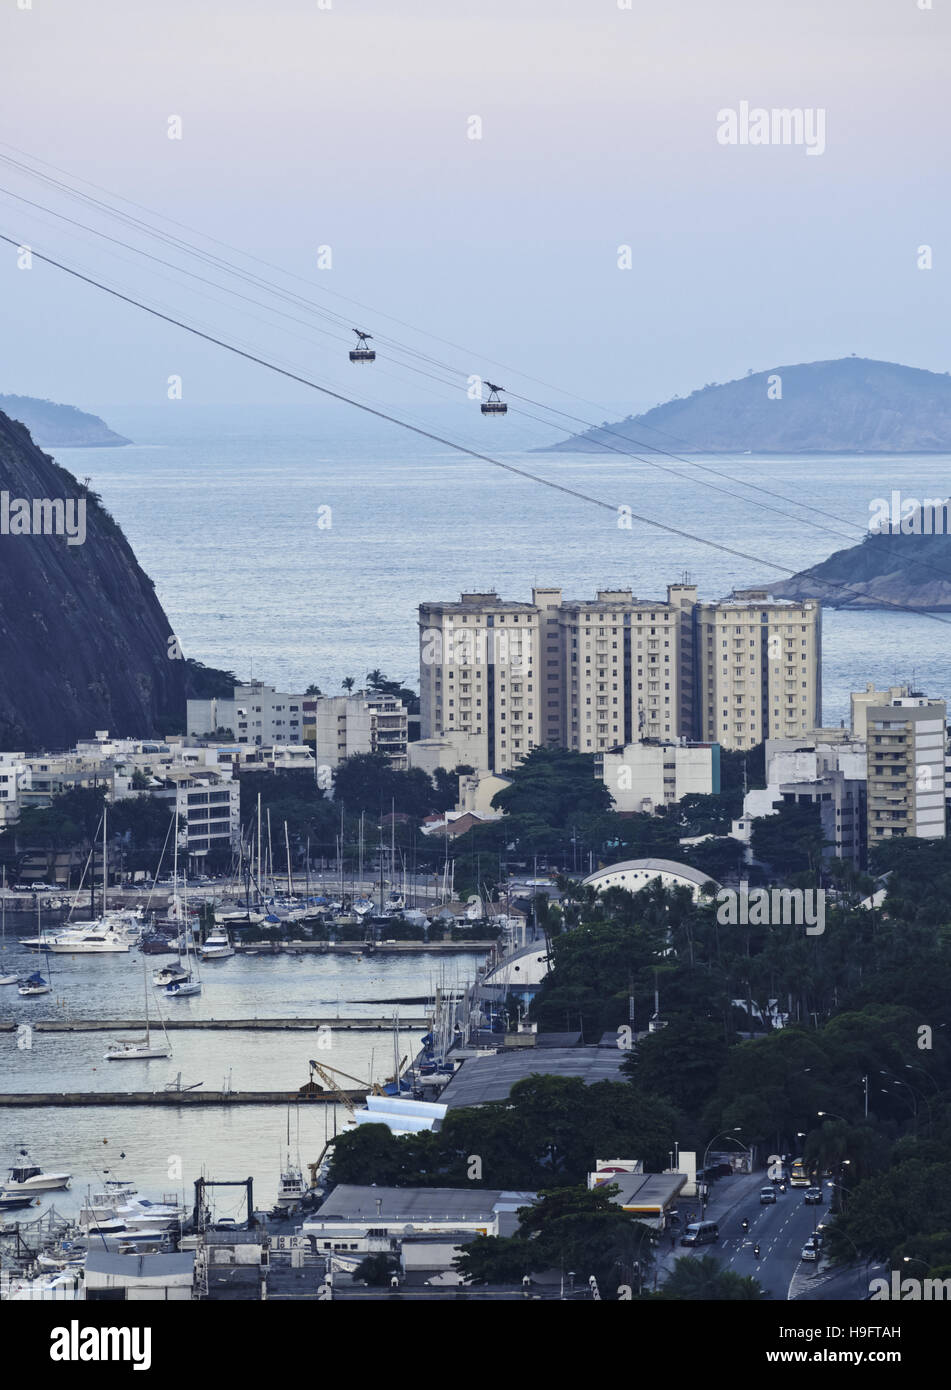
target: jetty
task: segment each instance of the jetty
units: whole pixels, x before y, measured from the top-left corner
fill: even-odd
[[[306,1087],[301,1091],[203,1091],[199,1089],[126,1092],[0,1093],[0,1108],[22,1107],[37,1108],[144,1106],[218,1106],[312,1104],[337,1104],[344,1095],[352,1103],[364,1103],[367,1089],[336,1092]]]
[[[234,1031],[307,1031],[332,1030],[352,1032],[392,1031],[395,1017],[341,1017],[329,1015],[324,1017],[291,1018],[197,1019],[164,1019],[165,1031],[215,1030]],[[142,1031],[147,1026],[144,1019],[57,1018],[53,1019],[28,1020],[30,1028],[36,1033],[60,1033]],[[429,1030],[431,1019],[420,1015],[411,1017],[401,1016],[396,1020],[401,1030]],[[0,1024],[0,1033],[14,1033],[24,1020],[2,1020]]]

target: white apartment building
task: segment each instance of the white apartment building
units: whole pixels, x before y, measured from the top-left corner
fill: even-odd
[[[232,739],[237,743],[261,746],[279,743],[300,744],[303,740],[303,696],[280,693],[260,682],[235,687],[232,697],[187,701],[186,728],[189,736],[201,738],[214,736],[217,730],[230,730]]]
[[[718,745],[691,744],[684,742],[633,743],[604,754],[601,777],[613,797],[616,811],[622,813],[655,812],[663,807],[676,804],[689,794],[712,794],[720,791],[720,751]]]
[[[546,741],[541,728],[542,688],[540,681],[540,617],[537,605],[504,601],[493,592],[463,593],[458,604],[421,604],[419,612],[420,634],[421,725],[422,738],[459,733],[486,736],[486,768],[497,771],[513,768],[534,747]]]
[[[696,668],[696,726],[702,741],[717,741],[730,750],[748,749],[771,737],[792,737],[813,730],[821,721],[821,621],[819,604],[813,600],[798,602],[772,599],[766,590],[747,590],[715,603],[698,603],[694,611]]]
[[[943,838],[946,834],[945,778],[946,702],[903,694],[877,705],[869,704],[865,708],[868,771],[867,804],[869,848],[884,839],[908,835],[923,838]]]
[[[200,858],[213,849],[236,848],[240,843],[240,782],[230,776],[230,768],[214,769],[168,769],[162,784],[141,793],[167,802],[170,813],[179,812],[179,850]]]
[[[334,769],[345,759],[360,754],[385,753],[395,771],[408,770],[408,714],[405,706],[395,696],[368,691],[362,691],[342,696],[305,698],[303,702],[303,738],[315,752],[318,766]]]
[[[497,772],[513,768],[535,745],[548,745],[599,755],[613,748],[642,740],[672,741],[684,737],[733,749],[749,748],[770,735],[794,735],[816,727],[821,712],[820,604],[772,600],[766,591],[743,591],[717,603],[698,603],[696,586],[685,581],[668,587],[666,600],[639,600],[627,589],[600,589],[594,599],[566,599],[559,588],[533,588],[531,603],[508,602],[493,592],[465,592],[458,603],[423,603],[419,611],[420,639],[421,725],[423,740],[461,733],[486,738],[486,767]]]

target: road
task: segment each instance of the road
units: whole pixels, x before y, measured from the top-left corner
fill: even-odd
[[[684,1198],[679,1204],[681,1217],[676,1248],[661,1248],[658,1253],[658,1284],[662,1282],[678,1257],[714,1255],[725,1270],[755,1278],[773,1300],[864,1298],[867,1288],[863,1268],[831,1276],[825,1261],[809,1262],[801,1260],[801,1249],[820,1223],[829,1221],[828,1205],[805,1205],[803,1188],[787,1187],[785,1194],[778,1192],[775,1204],[759,1204],[760,1189],[771,1184],[763,1171],[753,1174],[724,1178],[713,1184],[705,1218],[718,1221],[720,1236],[719,1244],[691,1249],[679,1245],[679,1237],[689,1220],[699,1218],[699,1201]],[[749,1220],[749,1231],[742,1231],[743,1218]],[[760,1245],[760,1258],[753,1256],[754,1245]]]

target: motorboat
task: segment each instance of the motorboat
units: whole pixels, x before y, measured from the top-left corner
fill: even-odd
[[[188,1214],[185,1207],[173,1202],[155,1203],[143,1198],[115,1207],[115,1216],[125,1223],[126,1229],[130,1234],[139,1233],[162,1233],[180,1225]]]
[[[38,1199],[34,1191],[20,1192],[9,1192],[0,1188],[0,1212],[25,1208],[32,1205]]]
[[[25,1161],[14,1165],[9,1170],[10,1178],[4,1185],[5,1196],[14,1193],[34,1193],[68,1188],[72,1175],[67,1173],[44,1173],[39,1165],[32,1163],[24,1156]]]
[[[234,955],[234,949],[226,930],[215,928],[207,937],[204,942],[199,948],[199,954],[202,960],[224,959]]]
[[[68,932],[48,938],[46,947],[51,953],[62,954],[114,953],[128,953],[134,941],[124,933],[116,932],[112,927],[98,928],[94,927]]]
[[[276,1206],[281,1207],[294,1207],[303,1199],[305,1188],[301,1170],[293,1163],[288,1155],[286,1164],[280,1176]]]
[[[85,1289],[83,1271],[80,1267],[73,1266],[56,1272],[48,1272],[35,1279],[21,1279],[7,1275],[0,1293],[0,1297],[5,1301],[76,1301],[85,1299]]]

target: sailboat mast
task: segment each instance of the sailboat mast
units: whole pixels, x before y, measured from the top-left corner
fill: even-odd
[[[274,865],[272,843],[270,806],[267,810],[267,877],[270,884],[270,891],[273,896],[275,890],[274,877]]]
[[[288,888],[288,893],[289,899],[293,894],[292,871],[289,843],[288,825],[285,819],[284,824],[285,841],[287,860]]]
[[[107,895],[108,887],[107,839],[107,807],[105,801],[103,804],[103,893],[102,897],[103,917],[107,913],[108,901]]]
[[[259,902],[262,896],[261,861],[262,841],[261,814],[261,794],[259,791],[257,801],[257,886]]]

